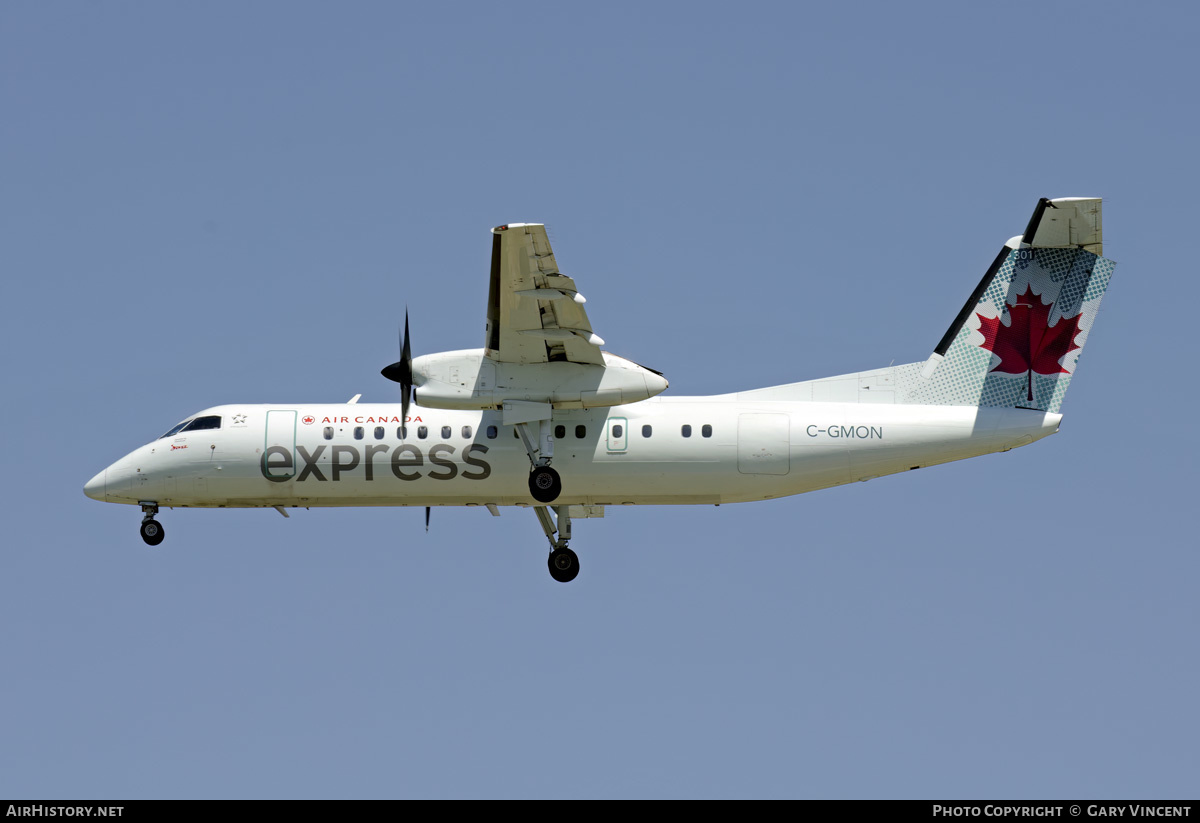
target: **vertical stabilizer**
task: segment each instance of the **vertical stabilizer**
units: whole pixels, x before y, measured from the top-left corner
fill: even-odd
[[[1024,233],[1007,242],[926,363],[906,383],[902,402],[909,403],[1029,408],[1058,413],[1114,269],[1114,262],[1102,257],[1101,200],[1094,198],[1041,199]]]

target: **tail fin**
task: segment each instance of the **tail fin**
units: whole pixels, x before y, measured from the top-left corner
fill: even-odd
[[[1102,257],[1101,200],[1092,198],[1041,199],[1024,234],[1008,241],[918,374],[901,381],[903,403],[1021,407],[1058,413],[1113,271],[1115,263]]]

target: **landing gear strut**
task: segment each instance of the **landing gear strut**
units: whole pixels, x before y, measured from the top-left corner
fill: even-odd
[[[140,504],[144,515],[140,529],[141,536],[145,543],[151,546],[157,546],[163,541],[165,534],[162,526],[154,518],[159,510],[157,504],[144,502]]]
[[[548,569],[553,579],[563,583],[573,581],[579,572],[579,560],[575,552],[570,549],[567,544],[571,536],[571,521],[567,506],[554,507],[557,523],[549,508],[544,506],[537,506],[534,510],[550,544],[550,553],[548,559]]]

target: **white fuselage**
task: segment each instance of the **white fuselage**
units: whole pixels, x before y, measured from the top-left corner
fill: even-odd
[[[554,412],[554,465],[564,485],[555,505],[701,504],[730,503],[781,497],[1017,447],[1056,432],[1061,415],[1032,410],[1003,408],[741,400],[734,394],[708,397],[657,397],[630,405]],[[460,411],[410,406],[406,432],[401,432],[400,404],[221,405],[200,414],[220,416],[220,427],[166,436],[141,447],[102,471],[85,488],[90,497],[120,503],[154,502],[165,507],[535,505],[526,485],[531,463],[514,427],[502,425],[500,411]]]

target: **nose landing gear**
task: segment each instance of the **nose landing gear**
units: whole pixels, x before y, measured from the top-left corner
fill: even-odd
[[[154,519],[159,510],[156,503],[141,502],[141,507],[144,514],[140,529],[141,536],[145,543],[151,546],[157,546],[162,542],[165,536],[164,530],[160,523]]]

